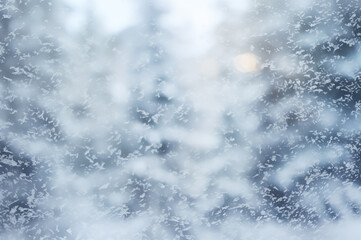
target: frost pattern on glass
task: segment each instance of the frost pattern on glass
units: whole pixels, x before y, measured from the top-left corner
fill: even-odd
[[[133,240],[168,239],[188,240],[251,239],[359,239],[361,219],[360,160],[361,106],[360,83],[361,55],[361,3],[356,0],[318,0],[314,1],[264,0],[135,1],[97,0],[90,1],[46,0],[0,0],[0,239],[8,240],[19,239]]]

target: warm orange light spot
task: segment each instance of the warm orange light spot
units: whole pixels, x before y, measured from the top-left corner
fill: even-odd
[[[234,65],[237,70],[241,72],[255,72],[259,70],[259,62],[258,57],[251,53],[243,53],[245,54],[241,54],[235,57],[234,61]]]

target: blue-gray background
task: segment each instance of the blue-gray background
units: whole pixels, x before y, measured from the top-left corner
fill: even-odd
[[[197,1],[135,0],[52,1],[44,0],[0,0],[0,239],[77,239],[81,240],[186,239],[214,240],[243,239],[359,239],[361,219],[360,161],[361,67],[361,3],[355,0],[292,0],[201,0]]]

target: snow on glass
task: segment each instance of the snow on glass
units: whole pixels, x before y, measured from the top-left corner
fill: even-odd
[[[361,63],[361,6],[358,0],[318,0],[314,1],[266,0],[133,1],[99,0],[88,1],[42,0],[0,0],[0,240],[30,239],[121,240],[158,239],[198,240],[299,239],[359,239],[361,219],[360,159],[361,115],[360,75]]]

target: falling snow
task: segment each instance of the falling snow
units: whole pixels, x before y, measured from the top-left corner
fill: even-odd
[[[309,1],[273,0],[248,0],[152,1],[140,0],[136,1],[0,0],[0,240],[30,239],[125,240],[154,239],[202,240],[235,239],[253,240],[270,239],[359,239],[361,219],[361,81],[361,4],[355,0],[323,0]]]

